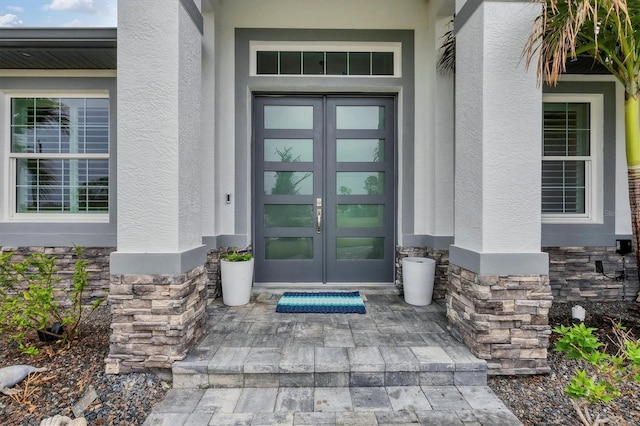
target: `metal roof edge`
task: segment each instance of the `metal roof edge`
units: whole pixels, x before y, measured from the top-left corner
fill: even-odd
[[[95,28],[0,28],[0,48],[5,47],[110,47],[116,47],[117,43],[117,28],[107,27],[97,27]]]

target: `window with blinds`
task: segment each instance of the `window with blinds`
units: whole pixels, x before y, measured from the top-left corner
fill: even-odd
[[[587,183],[591,160],[590,153],[590,103],[544,103],[543,114],[543,150],[542,173],[542,213],[551,213],[586,214]]]
[[[541,208],[544,222],[570,223],[575,222],[592,222],[600,220],[602,189],[602,96],[588,94],[544,95],[542,126],[542,202]]]
[[[55,215],[68,218],[91,215],[107,215],[109,208],[109,99],[105,97],[13,97],[11,101],[11,147],[9,157],[13,189],[13,213],[15,217],[39,215]]]

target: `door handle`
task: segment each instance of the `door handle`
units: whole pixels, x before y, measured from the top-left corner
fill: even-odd
[[[322,198],[316,198],[316,230],[317,234],[321,234],[322,232]]]

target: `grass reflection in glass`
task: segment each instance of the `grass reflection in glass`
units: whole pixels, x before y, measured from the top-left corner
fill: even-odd
[[[359,260],[384,259],[384,238],[380,237],[363,238],[362,237],[352,238],[336,238],[336,252],[338,260]]]
[[[309,260],[313,259],[313,246],[311,237],[270,237],[265,239],[265,258],[268,260]]]

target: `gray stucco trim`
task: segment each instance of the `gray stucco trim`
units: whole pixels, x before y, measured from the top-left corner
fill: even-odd
[[[604,125],[603,166],[603,206],[604,212],[615,212],[615,202],[616,136],[616,82],[563,82],[554,87],[544,86],[543,93],[590,94],[604,94],[603,121]],[[603,223],[567,224],[556,224],[542,223],[542,247],[589,246],[610,246],[615,245],[615,215],[609,214],[603,214]]]
[[[493,2],[529,2],[532,0],[468,0],[462,7],[459,11],[455,16],[454,29],[454,33],[456,33],[462,28],[475,12],[482,3],[486,1]]]
[[[110,254],[110,273],[116,275],[135,275],[139,274],[160,275],[175,275],[185,273],[205,264],[207,261],[207,247],[203,245],[190,250],[178,253],[127,253],[115,251]]]
[[[402,245],[405,247],[428,247],[434,249],[449,249],[450,245],[454,244],[454,236],[442,236],[422,235],[404,234],[402,237]]]
[[[547,253],[480,253],[462,248],[452,245],[449,250],[449,260],[450,264],[458,266],[481,275],[548,275],[549,271],[549,257]]]
[[[246,180],[250,173],[251,164],[245,160],[250,157],[251,146],[245,142],[249,140],[251,97],[252,93],[317,93],[398,94],[398,109],[402,114],[402,141],[399,141],[398,162],[402,162],[403,172],[397,179],[402,181],[402,220],[403,228],[399,233],[412,234],[414,227],[413,209],[414,203],[414,113],[415,97],[414,30],[315,30],[293,29],[236,29],[236,37],[235,68],[236,72],[235,89],[235,109],[236,113],[235,134],[236,139],[235,148],[235,233],[251,235],[251,224],[247,223],[247,212],[251,198]],[[277,41],[327,41],[398,42],[402,43],[402,78],[372,78],[310,77],[296,76],[290,79],[280,76],[249,76],[249,44],[250,40]]]
[[[204,32],[204,22],[202,14],[193,0],[180,0],[180,2],[196,26],[202,36]]]
[[[207,236],[203,237],[203,244],[207,246],[208,249],[216,249],[220,247],[235,247],[243,249],[247,248],[247,243],[248,239],[246,235],[220,235],[216,236]]]
[[[32,246],[63,247],[71,246],[75,244],[88,247],[115,247],[117,243],[116,238],[117,199],[116,195],[117,181],[116,167],[117,163],[117,87],[116,78],[110,77],[62,77],[58,78],[46,77],[1,77],[0,82],[0,92],[11,92],[30,91],[37,95],[38,91],[60,92],[84,90],[88,92],[96,90],[108,90],[110,101],[110,156],[109,160],[110,174],[110,207],[108,223],[66,222],[36,222],[10,221],[6,218],[0,217],[0,245],[18,247]],[[6,202],[10,197],[4,192],[7,186],[4,174],[0,174],[0,203]],[[7,160],[4,156],[7,151],[0,145],[0,169],[4,170]],[[5,109],[5,103],[0,102],[0,114],[4,115],[1,120],[6,120],[5,116],[9,114]],[[1,143],[8,142],[0,138]]]
[[[117,239],[115,233],[76,233],[71,230],[66,233],[49,233],[52,227],[50,223],[45,226],[35,226],[35,224],[30,224],[24,228],[24,233],[18,230],[9,232],[4,232],[0,223],[0,246],[9,247],[71,247],[75,245],[83,247],[116,247]],[[65,224],[56,224],[55,229],[60,225]]]

